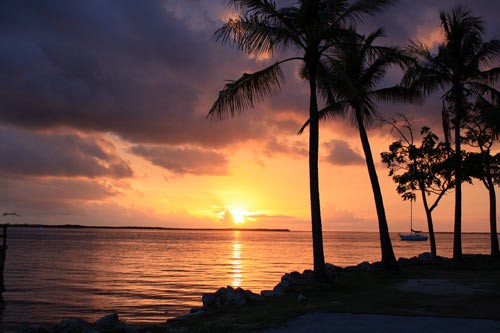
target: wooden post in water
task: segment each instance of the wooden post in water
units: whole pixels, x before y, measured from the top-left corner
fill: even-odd
[[[2,243],[0,246],[0,292],[3,292],[4,288],[4,266],[6,257],[7,243],[7,224],[3,224],[2,227],[3,232],[2,235]]]

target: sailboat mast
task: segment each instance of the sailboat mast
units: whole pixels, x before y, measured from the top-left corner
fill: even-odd
[[[411,217],[413,217],[413,213],[412,210],[413,212],[412,206],[413,200],[410,200],[410,220],[411,226],[410,230],[412,234],[413,233],[412,222],[413,218]]]

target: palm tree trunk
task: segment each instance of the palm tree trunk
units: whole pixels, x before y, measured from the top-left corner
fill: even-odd
[[[460,127],[461,123],[461,109],[457,106],[461,103],[457,103],[457,105],[455,112],[455,149],[455,178],[456,182],[455,187],[455,204],[454,227],[453,259],[457,261],[463,261],[461,231],[462,207],[462,172],[461,149]]]
[[[311,217],[312,227],[313,252],[314,270],[315,274],[318,279],[326,279],[326,273],[323,246],[322,227],[320,206],[319,185],[318,157],[319,141],[319,118],[317,100],[316,75],[317,61],[310,61],[308,65],[308,69],[310,88],[310,101],[309,116],[310,122],[309,126],[310,130],[309,143],[309,162],[310,184]]]
[[[382,264],[388,269],[393,269],[397,268],[397,262],[394,254],[387,223],[382,195],[377,175],[366,130],[364,126],[362,117],[360,112],[356,110],[356,116],[358,124],[361,141],[365,156],[375,202],[379,225],[379,232],[382,256]]]
[[[488,179],[488,186],[490,206],[490,227],[491,249],[491,256],[496,258],[500,258],[500,253],[498,237],[497,229],[496,216],[496,195],[494,185],[490,176]]]
[[[432,257],[435,258],[437,257],[437,251],[436,246],[435,235],[433,227],[432,212],[428,205],[428,204],[425,191],[421,185],[421,189],[422,199],[426,215],[428,225],[428,229],[430,242],[430,246]]]

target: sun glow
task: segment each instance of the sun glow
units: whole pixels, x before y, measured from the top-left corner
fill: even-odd
[[[248,214],[248,212],[244,210],[240,209],[230,209],[230,212],[233,218],[233,220],[235,224],[239,224],[243,223],[247,220]]]

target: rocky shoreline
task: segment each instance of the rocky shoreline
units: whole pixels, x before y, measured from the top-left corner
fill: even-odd
[[[264,302],[268,299],[282,296],[299,288],[316,282],[313,270],[306,270],[301,273],[294,271],[283,275],[279,283],[271,290],[262,290],[259,294],[240,288],[234,288],[230,286],[219,288],[215,293],[206,293],[202,295],[202,306],[193,308],[188,314],[167,320],[166,325],[170,322],[181,321],[205,312],[230,306],[240,306],[251,303]],[[121,321],[117,313],[111,313],[99,319],[93,324],[78,318],[67,319],[52,327],[36,324],[19,324],[17,332],[28,333],[103,333],[109,332],[118,333],[135,333],[148,332],[150,331]],[[375,271],[384,269],[380,262],[363,262],[355,266],[342,267],[327,263],[326,270],[328,279],[332,280],[339,276],[355,271]],[[398,263],[400,267],[409,266],[440,264],[448,262],[449,258],[439,256],[434,259],[430,253],[426,252],[411,258],[399,258]],[[299,302],[305,300],[305,296],[299,295]]]
[[[306,270],[301,273],[296,271],[284,274],[281,278],[281,281],[271,290],[262,290],[259,295],[251,291],[240,288],[234,288],[230,286],[220,288],[214,293],[207,293],[203,294],[202,299],[203,306],[192,308],[189,314],[178,317],[170,320],[182,320],[193,315],[200,314],[206,311],[227,306],[242,305],[264,301],[268,298],[283,296],[287,293],[303,286],[317,282],[313,270]],[[327,263],[325,265],[328,280],[332,280],[340,275],[355,271],[372,271],[384,269],[382,263],[378,262],[371,263],[367,262],[363,262],[355,266],[342,267]],[[398,265],[402,266],[439,264],[449,261],[449,258],[439,256],[435,258],[428,251],[417,256],[410,258],[399,258]]]

